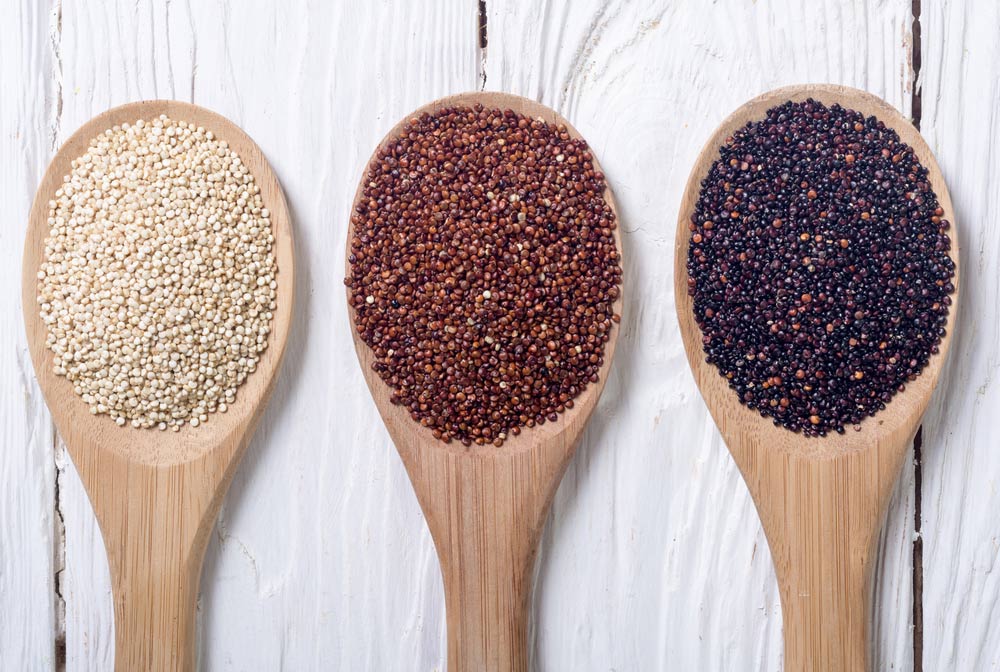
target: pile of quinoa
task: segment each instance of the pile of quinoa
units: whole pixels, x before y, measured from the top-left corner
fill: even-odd
[[[163,117],[113,127],[91,141],[85,154],[71,162],[71,171],[50,202],[43,263],[38,273],[38,305],[47,330],[47,346],[53,353],[54,373],[66,377],[93,414],[107,414],[120,426],[178,430],[185,422],[196,427],[215,412],[225,412],[235,399],[236,390],[253,371],[267,346],[276,297],[276,267],[270,218],[252,174],[226,143],[201,127]]]
[[[409,120],[401,132],[381,148],[370,164],[352,219],[353,230],[346,283],[358,333],[374,354],[373,368],[392,390],[392,402],[402,405],[439,440],[500,446],[508,436],[557,418],[598,375],[613,326],[622,273],[615,239],[616,217],[605,196],[606,183],[585,142],[572,137],[566,128],[513,112],[476,106],[447,108]]]
[[[949,224],[915,152],[881,121],[852,110],[808,100],[774,107],[763,120],[750,122],[728,139],[704,180],[690,226],[691,235],[687,266],[690,289],[708,363],[714,364],[744,404],[786,428],[812,437],[840,431],[878,412],[921,371],[939,349],[952,301],[954,264],[950,256]]]

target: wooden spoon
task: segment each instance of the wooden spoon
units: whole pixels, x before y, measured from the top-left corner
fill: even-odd
[[[370,391],[407,470],[430,529],[441,564],[445,594],[448,634],[448,669],[454,672],[523,671],[528,668],[527,629],[531,576],[538,543],[554,493],[602,391],[615,349],[619,329],[612,329],[597,383],[589,385],[559,419],[509,437],[500,449],[491,445],[466,448],[456,441],[446,444],[434,439],[430,431],[413,421],[404,407],[390,403],[390,389],[372,368],[374,355],[352,327],[356,350]],[[373,155],[399,133],[409,119],[448,107],[481,104],[486,108],[507,109],[555,124],[563,124],[575,138],[581,135],[558,113],[538,103],[512,95],[492,92],[460,94],[435,101],[418,109],[390,130]],[[366,169],[356,195],[353,214],[364,189]],[[612,194],[608,188],[604,195],[618,217]],[[621,314],[622,296],[614,303],[614,312]],[[619,254],[622,250],[618,227],[614,232]],[[348,237],[348,256],[354,234],[352,222]],[[348,299],[353,328],[355,313]]]
[[[169,101],[146,101],[119,106],[90,120],[65,143],[51,163],[39,187],[31,210],[23,260],[22,303],[29,346],[37,377],[57,428],[80,474],[100,524],[109,560],[115,615],[116,670],[193,670],[195,663],[195,616],[202,561],[214,520],[234,472],[270,394],[284,352],[293,307],[294,269],[292,236],[287,205],[279,183],[259,148],[243,131],[222,116],[191,104]],[[241,387],[227,413],[213,413],[206,423],[196,428],[186,425],[178,432],[117,426],[107,415],[93,416],[66,378],[52,373],[53,354],[45,345],[47,330],[38,312],[36,274],[43,260],[49,202],[70,170],[70,161],[84,154],[91,139],[115,125],[156,118],[162,114],[202,126],[228,142],[254,176],[273,221],[278,272],[277,305],[269,344],[256,369]]]
[[[687,263],[690,232],[688,226],[698,198],[700,186],[726,139],[749,121],[763,119],[767,110],[784,102],[812,98],[828,105],[835,103],[876,117],[896,130],[928,170],[931,184],[948,219],[954,223],[955,212],[936,160],[917,130],[897,111],[882,100],[863,91],[832,85],[802,85],[773,90],[744,104],[723,122],[706,144],[692,170],[680,208],[675,247],[675,293],[679,322],[689,362],[702,394],[752,494],[769,543],[777,575],[783,611],[786,670],[863,671],[870,660],[866,637],[876,542],[895,481],[945,361],[957,317],[957,291],[950,310],[945,338],[921,375],[892,400],[885,410],[861,423],[860,430],[811,439],[779,427],[741,404],[715,366],[707,364],[688,289]],[[958,236],[953,228],[951,257],[956,263],[955,283],[958,287]]]

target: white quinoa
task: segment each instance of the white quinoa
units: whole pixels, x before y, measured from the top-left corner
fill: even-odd
[[[186,422],[198,427],[213,412],[226,410],[235,400],[236,390],[255,369],[266,346],[276,299],[276,267],[270,218],[253,177],[227,143],[202,128],[164,117],[114,127],[92,140],[86,153],[72,162],[72,169],[50,203],[44,260],[38,273],[38,304],[48,331],[46,344],[54,354],[54,372],[67,378],[93,414],[108,414],[117,425],[176,430]]]

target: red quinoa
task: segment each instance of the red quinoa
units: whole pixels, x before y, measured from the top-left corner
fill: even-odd
[[[381,149],[368,167],[364,189],[352,216],[353,232],[346,283],[358,333],[375,354],[373,368],[392,389],[392,399],[441,440],[500,445],[508,435],[557,418],[589,382],[596,382],[614,320],[613,305],[620,291],[621,269],[614,234],[616,216],[604,196],[606,185],[585,142],[571,137],[567,129],[513,112],[477,107],[452,107],[411,119],[400,134]]]

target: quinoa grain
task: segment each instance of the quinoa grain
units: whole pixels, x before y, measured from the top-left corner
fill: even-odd
[[[596,381],[615,319],[613,309],[621,279],[614,212],[604,197],[605,183],[584,141],[572,138],[566,128],[512,112],[480,107],[451,107],[413,119],[373,157],[353,218],[347,284],[357,332],[375,354],[374,369],[392,390],[392,399],[441,440],[498,446],[521,429],[555,421],[587,384]]]
[[[954,276],[948,222],[915,152],[881,121],[844,108],[809,100],[798,103],[789,102],[769,110],[765,119],[747,124],[727,141],[705,179],[690,223],[691,237],[687,264],[689,287],[707,361],[715,365],[744,404],[786,428],[814,437],[845,429],[878,412],[925,367],[945,334]],[[744,162],[753,169],[737,169]]]
[[[44,260],[38,273],[38,305],[47,330],[46,346],[53,352],[54,373],[66,377],[93,414],[108,414],[118,426],[179,430],[186,422],[195,428],[216,411],[225,411],[267,347],[276,294],[276,270],[271,223],[252,175],[229,145],[201,127],[164,117],[113,127],[92,140],[85,154],[72,162],[70,172],[50,203]]]

